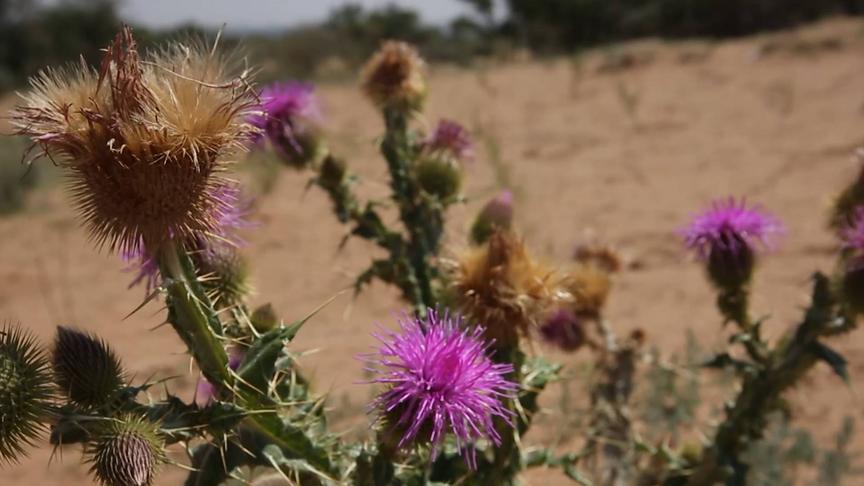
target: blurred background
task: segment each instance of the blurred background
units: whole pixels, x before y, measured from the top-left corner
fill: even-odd
[[[221,46],[238,50],[257,71],[258,84],[296,78],[315,82],[324,106],[329,144],[362,177],[361,195],[384,194],[387,173],[375,147],[383,125],[357,88],[357,70],[383,39],[403,39],[416,44],[431,66],[428,125],[442,116],[460,121],[472,131],[478,150],[477,163],[468,168],[467,204],[452,210],[445,245],[452,254],[465,246],[468,224],[486,199],[507,188],[515,193],[518,227],[535,252],[554,263],[568,262],[575,244],[596,240],[619,248],[628,264],[613,288],[608,315],[621,334],[641,328],[650,346],[685,365],[725,341],[711,290],[698,266],[685,257],[676,230],[713,199],[733,194],[761,204],[784,220],[790,231],[780,251],[765,261],[756,280],[754,310],[770,317],[765,331],[776,337],[798,320],[812,271],[828,268],[837,245],[824,224],[830,199],[861,169],[851,154],[864,143],[864,39],[864,0],[421,0],[359,2],[281,0],[0,0],[0,318],[21,321],[47,343],[58,324],[71,324],[97,333],[109,342],[138,377],[173,377],[170,387],[190,396],[195,383],[180,341],[163,324],[162,308],[155,302],[128,316],[143,301],[144,289],[127,287],[133,276],[118,256],[97,252],[87,240],[63,191],[62,174],[46,160],[24,165],[27,142],[11,135],[6,114],[32,74],[82,57],[92,64],[123,22],[131,24],[140,43],[147,49],[167,40],[198,36],[213,40],[221,28]],[[259,303],[271,302],[287,321],[304,315],[348,286],[376,251],[356,240],[339,249],[346,230],[334,220],[326,196],[305,186],[309,175],[283,169],[265,153],[252,152],[237,170],[255,204],[255,227],[245,234]],[[859,331],[836,345],[850,363],[851,389],[820,368],[788,397],[795,422],[779,420],[766,441],[751,452],[764,467],[753,469],[751,484],[860,484],[858,454],[864,443],[853,427],[864,411],[854,392],[864,384],[864,338]],[[401,304],[393,290],[376,284],[356,299],[343,292],[305,328],[298,343],[309,372],[334,408],[332,419],[347,435],[362,436],[370,431],[364,409],[370,391],[359,384],[362,367],[351,357],[368,349],[374,324],[390,325]],[[719,414],[721,398],[729,395],[729,378],[673,376],[659,368],[648,371],[637,399],[647,438],[685,440],[664,435],[681,423],[698,437]],[[585,365],[578,355],[555,356],[568,365],[568,377],[548,398],[540,425],[527,439],[571,449],[583,423]],[[45,445],[20,465],[0,468],[0,484],[90,484],[74,448],[57,456]],[[559,475],[540,471],[527,478],[528,484],[565,484]],[[184,472],[169,468],[158,484],[181,484]]]

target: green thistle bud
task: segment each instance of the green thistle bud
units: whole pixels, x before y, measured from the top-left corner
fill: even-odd
[[[242,302],[251,292],[248,267],[245,260],[234,246],[219,246],[195,253],[193,259],[196,267],[201,275],[200,280],[203,287],[216,307],[222,309],[232,307]]]
[[[267,303],[254,310],[251,316],[250,320],[256,331],[260,333],[264,333],[275,328],[279,325],[280,321],[271,303]]]
[[[72,402],[82,406],[95,408],[110,403],[125,386],[124,372],[118,358],[105,342],[95,336],[62,326],[58,326],[53,353],[53,366],[56,382],[60,388]]]
[[[470,238],[472,243],[476,245],[481,245],[486,242],[497,229],[506,230],[510,230],[512,226],[513,216],[514,211],[513,206],[513,194],[509,191],[504,191],[501,194],[487,202],[480,212],[472,225],[470,232]]]
[[[429,194],[434,196],[441,200],[445,200],[457,195],[461,187],[462,179],[462,172],[458,163],[452,159],[441,157],[428,157],[420,160],[414,168],[416,178],[422,190]]]
[[[319,179],[322,185],[327,189],[334,190],[338,188],[344,183],[347,173],[346,164],[344,160],[328,155],[323,161],[320,170]]]
[[[53,397],[49,364],[44,352],[37,346],[34,338],[19,327],[6,323],[0,330],[0,461],[13,462],[26,453],[24,448],[30,446],[45,428],[44,421],[51,409],[51,401]]]
[[[89,460],[92,464],[91,471],[100,483],[106,486],[146,486],[152,484],[157,469],[165,460],[164,442],[160,435],[158,425],[138,417],[125,417],[120,419],[113,419],[105,423],[96,433],[92,441],[87,446]]]

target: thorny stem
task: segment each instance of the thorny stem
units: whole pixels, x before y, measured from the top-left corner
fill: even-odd
[[[441,232],[441,216],[439,211],[432,210],[423,200],[420,189],[409,175],[411,163],[409,156],[412,149],[408,140],[407,115],[403,112],[396,110],[386,110],[384,114],[386,129],[385,137],[382,143],[382,152],[387,161],[390,174],[393,195],[399,207],[400,218],[409,234],[408,254],[411,270],[409,281],[414,285],[413,300],[415,311],[419,317],[424,317],[427,310],[435,306],[432,284],[433,272],[428,259],[435,255]]]
[[[603,485],[629,485],[634,481],[632,423],[627,409],[629,400],[632,393],[639,343],[631,339],[621,342],[612,330],[601,318],[596,321],[598,331],[602,339],[599,363],[599,375],[591,388],[591,407],[594,415],[591,420],[591,435],[585,447],[586,452],[595,458],[595,466],[601,470],[598,475]]]
[[[818,273],[815,278],[812,300],[803,320],[792,336],[778,345],[769,355],[764,366],[746,375],[740,391],[733,404],[728,406],[725,420],[718,428],[710,447],[706,451],[687,483],[692,486],[710,484],[726,479],[739,480],[743,470],[738,458],[750,439],[760,438],[768,414],[782,406],[781,394],[806,374],[819,358],[816,352],[820,337],[831,335],[851,329],[853,322],[835,315],[835,303],[830,291],[828,279]]]
[[[223,390],[231,389],[232,377],[228,370],[228,357],[220,340],[222,326],[212,309],[209,299],[197,283],[191,263],[182,246],[174,242],[165,243],[159,253],[160,270],[166,278],[166,288],[168,293],[169,321],[188,348],[207,380]]]

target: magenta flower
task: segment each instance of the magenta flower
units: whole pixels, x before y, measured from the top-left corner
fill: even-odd
[[[299,165],[305,165],[318,143],[317,131],[323,119],[313,84],[294,81],[272,85],[264,89],[260,94],[261,104],[261,113],[250,118],[250,123],[261,131],[256,141],[268,140],[277,153],[288,163]]]
[[[473,160],[475,155],[473,142],[468,132],[463,126],[456,122],[445,119],[441,119],[423,144],[423,149],[432,152],[444,152],[461,161],[469,161]]]
[[[583,324],[572,311],[561,309],[553,313],[540,328],[541,335],[545,341],[565,351],[574,351],[579,349],[585,342],[585,330]]]
[[[453,433],[469,467],[476,468],[476,454],[470,443],[483,437],[498,445],[502,440],[494,425],[495,416],[511,424],[512,414],[503,401],[514,399],[518,387],[505,377],[514,370],[510,364],[496,364],[487,356],[490,344],[481,338],[482,329],[476,327],[471,331],[462,329],[461,317],[452,318],[430,310],[427,318],[422,321],[404,316],[400,321],[401,332],[388,332],[374,336],[382,343],[377,354],[367,357],[366,361],[375,366],[368,370],[378,375],[371,382],[386,385],[387,389],[371,404],[379,411],[390,432],[399,436],[398,448],[404,448],[421,441],[432,445],[433,458],[448,431]]]
[[[759,246],[766,249],[774,249],[775,239],[785,232],[783,225],[777,218],[765,212],[758,206],[748,207],[743,199],[738,201],[731,197],[726,200],[713,201],[711,208],[693,219],[689,226],[682,230],[686,245],[694,250],[701,259],[708,259],[713,251],[722,251],[728,253],[737,253],[743,251],[756,252]]]
[[[708,263],[708,272],[714,283],[721,287],[739,287],[749,280],[755,261],[755,256],[760,249],[773,249],[776,238],[785,232],[782,223],[775,217],[765,212],[758,206],[748,207],[744,200],[738,201],[731,197],[727,200],[715,201],[710,209],[695,217],[689,225],[681,231],[687,246],[695,251],[698,257]]]

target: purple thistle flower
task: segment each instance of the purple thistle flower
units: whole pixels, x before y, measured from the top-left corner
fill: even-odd
[[[449,154],[461,161],[469,161],[473,160],[475,155],[474,144],[468,132],[463,126],[456,122],[445,119],[441,119],[423,144],[423,148],[430,152],[434,152],[441,151]]]
[[[552,314],[540,328],[540,332],[545,341],[556,346],[565,351],[574,351],[580,348],[585,342],[585,331],[583,324],[573,312],[563,309],[559,309]]]
[[[780,220],[765,212],[758,206],[748,207],[743,199],[738,201],[730,197],[729,199],[714,201],[710,209],[696,216],[688,226],[682,230],[686,246],[694,250],[700,259],[708,259],[712,251],[721,250],[728,253],[736,253],[749,250],[754,253],[757,249],[757,244],[766,249],[774,249],[775,238],[786,232]]]
[[[695,251],[698,257],[708,263],[708,273],[714,283],[723,288],[739,288],[749,280],[754,266],[755,256],[759,249],[773,249],[776,238],[785,232],[782,223],[775,217],[765,212],[758,206],[748,207],[743,199],[738,201],[731,197],[726,200],[714,201],[710,209],[696,216],[689,225],[681,231],[687,246]]]
[[[482,339],[482,329],[463,330],[461,318],[430,311],[427,318],[423,321],[405,316],[399,321],[401,331],[373,335],[382,343],[377,354],[366,358],[370,364],[378,365],[368,370],[378,375],[371,382],[385,384],[387,388],[371,405],[378,408],[390,431],[401,436],[397,446],[404,449],[419,439],[432,445],[433,458],[448,431],[453,433],[469,467],[476,468],[476,453],[469,443],[484,437],[497,445],[502,441],[493,420],[496,416],[510,424],[513,414],[502,401],[514,399],[518,386],[505,377],[514,370],[510,364],[496,364],[488,357],[489,343]]]
[[[257,143],[267,139],[282,158],[289,162],[296,162],[302,166],[303,158],[309,156],[308,152],[315,147],[314,133],[322,122],[322,115],[313,84],[295,81],[271,85],[263,89],[260,95],[261,103],[261,113],[252,116],[248,122],[262,131],[256,138]],[[311,136],[311,140],[304,140],[307,136]]]

